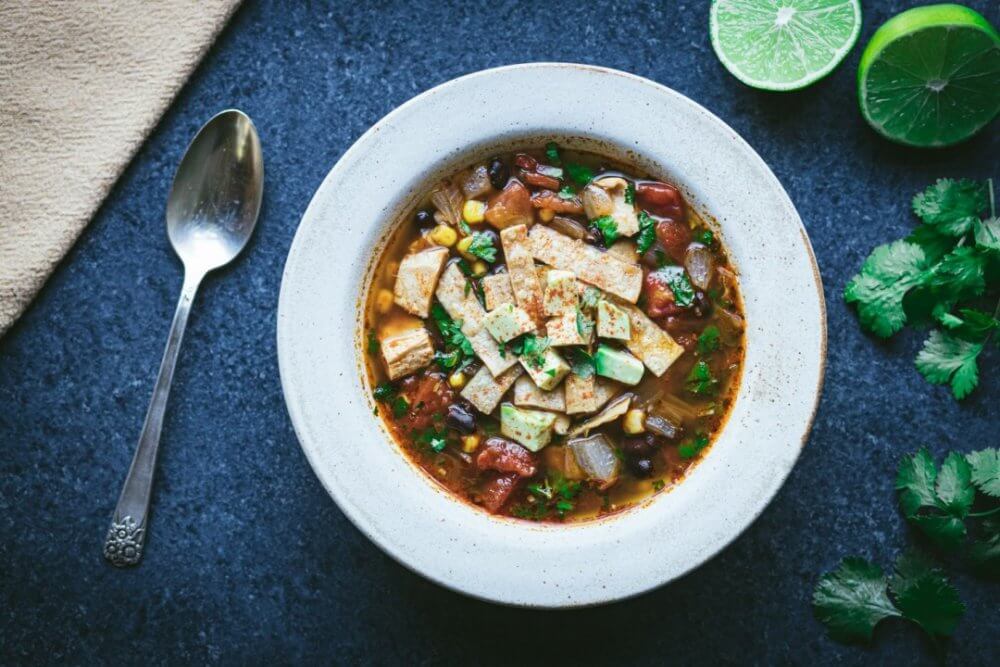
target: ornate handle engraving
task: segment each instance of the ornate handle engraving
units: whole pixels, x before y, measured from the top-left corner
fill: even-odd
[[[113,521],[110,527],[104,544],[103,555],[110,563],[118,567],[134,566],[141,560],[145,529],[141,524],[137,524],[131,516],[126,516],[119,521]]]

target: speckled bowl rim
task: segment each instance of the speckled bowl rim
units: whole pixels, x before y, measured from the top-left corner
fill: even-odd
[[[279,371],[289,413],[302,449],[324,487],[358,529],[402,565],[450,589],[489,601],[519,606],[554,608],[601,604],[637,595],[671,581],[708,560],[739,536],[767,506],[790,473],[809,434],[820,396],[826,360],[826,309],[819,272],[808,236],[790,199],[766,164],[738,134],[700,105],[662,85],[634,75],[600,67],[559,63],[530,63],[477,72],[446,82],[408,101],[375,124],[340,159],[318,189],[304,215],[288,255],[279,300],[277,331]],[[323,355],[322,345],[340,346],[325,336],[322,327],[346,326],[344,310],[325,312],[321,301],[306,309],[300,301],[317,295],[303,296],[299,283],[317,280],[306,272],[324,270],[307,264],[317,242],[335,231],[315,228],[330,225],[329,200],[337,196],[335,189],[357,175],[360,163],[376,154],[391,155],[401,150],[386,148],[384,139],[422,107],[441,106],[442,99],[484,90],[507,78],[543,76],[548,81],[582,77],[598,89],[624,86],[646,101],[655,100],[671,111],[688,115],[686,122],[705,125],[738,157],[757,184],[765,184],[784,232],[795,231],[795,257],[808,271],[797,276],[810,283],[796,292],[814,312],[803,337],[814,343],[800,369],[815,381],[791,397],[797,410],[794,424],[783,425],[781,449],[767,449],[777,467],[749,506],[704,545],[651,576],[602,579],[599,573],[580,570],[581,590],[568,591],[541,576],[493,558],[473,558],[473,552],[491,538],[496,548],[513,549],[515,557],[533,548],[573,542],[627,558],[626,544],[644,545],[643,535],[615,528],[629,522],[626,516],[648,516],[663,497],[685,495],[677,492],[661,494],[643,508],[604,520],[568,526],[538,526],[518,521],[498,520],[460,502],[424,477],[402,456],[378,419],[371,416],[369,396],[350,397],[352,417],[359,415],[362,404],[371,425],[357,425],[334,408],[317,406],[320,392],[340,398],[365,389],[361,374],[359,308],[372,268],[371,257],[381,249],[375,229],[362,232],[377,237],[357,247],[351,265],[343,269],[349,289],[337,297],[338,304],[351,296],[355,315],[349,344],[355,352],[351,364],[341,351],[331,366],[330,386],[306,387]],[[467,536],[461,527],[453,530],[449,542],[438,545],[454,560],[442,567],[416,553],[435,547],[436,534],[419,530],[415,524],[407,537],[386,534],[389,509],[384,503],[373,512],[345,487],[341,461],[330,458],[340,434],[371,435],[373,425],[398,461],[382,460],[418,498],[405,519],[451,527],[451,519],[469,523]],[[495,127],[494,136],[439,156],[418,181],[390,185],[384,208],[359,216],[380,230],[388,229],[430,181],[464,161],[480,158],[498,146],[525,142],[525,137],[572,137],[582,131],[569,120],[561,127],[531,128]],[[626,151],[614,156],[639,162],[643,168],[672,177],[692,196],[685,173],[646,159],[641,145],[634,156]],[[476,576],[491,566],[503,574],[494,585],[485,585]],[[583,138],[579,147],[594,150],[604,140]],[[742,402],[749,373],[744,373],[736,406]],[[750,355],[753,345],[749,341],[747,370],[752,371]],[[439,519],[423,514],[427,510],[443,514]],[[651,532],[644,541],[647,549],[655,537]],[[696,467],[692,479],[711,458]],[[725,429],[715,448],[727,437]],[[752,313],[748,313],[748,328],[752,327]],[[711,522],[712,515],[698,519]]]

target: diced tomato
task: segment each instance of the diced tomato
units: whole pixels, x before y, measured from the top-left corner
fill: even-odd
[[[678,189],[671,185],[660,182],[642,182],[637,185],[636,192],[636,199],[640,206],[655,215],[669,218],[682,222],[686,222],[686,210],[683,198]]]
[[[511,179],[500,193],[493,195],[488,202],[488,207],[485,213],[485,219],[491,224],[500,229],[520,224],[529,224],[533,221],[534,211],[528,190],[519,180]]]
[[[556,193],[550,190],[543,190],[533,194],[531,198],[531,204],[537,208],[547,208],[557,213],[572,214],[582,214],[584,210],[582,203],[579,197],[574,196],[568,199],[563,198]]]
[[[657,239],[667,252],[676,262],[681,263],[684,259],[685,252],[692,239],[691,231],[687,224],[676,220],[668,219],[657,223],[655,229]]]
[[[400,393],[406,400],[409,406],[408,412],[399,422],[408,429],[422,430],[432,426],[447,412],[447,408],[454,400],[454,392],[448,384],[443,374],[435,372],[426,372],[408,377],[401,382]]]
[[[517,154],[514,160],[515,165],[524,170],[533,172],[538,168],[538,163],[536,159],[526,154]]]
[[[493,476],[483,483],[479,495],[479,500],[483,507],[493,514],[501,510],[511,496],[521,483],[522,478],[515,474],[507,473]]]
[[[671,288],[661,275],[655,271],[651,271],[645,276],[644,283],[645,311],[653,319],[672,316],[685,312],[685,309],[676,304],[675,297]]]
[[[499,437],[492,437],[487,440],[476,459],[476,464],[479,470],[493,470],[503,473],[513,473],[525,477],[533,476],[537,469],[537,457],[521,445]]]

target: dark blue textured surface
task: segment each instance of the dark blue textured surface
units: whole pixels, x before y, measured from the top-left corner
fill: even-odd
[[[249,3],[241,9],[36,302],[0,343],[0,663],[39,661],[215,662],[316,661],[344,663],[663,663],[932,663],[925,640],[912,628],[886,623],[871,650],[833,644],[810,615],[809,596],[818,574],[854,552],[886,565],[910,540],[894,506],[892,480],[899,456],[926,444],[936,453],[998,445],[998,354],[987,355],[984,387],[962,405],[924,382],[911,365],[922,336],[908,333],[885,345],[863,336],[839,293],[872,246],[905,235],[914,222],[906,209],[910,195],[940,175],[999,176],[997,125],[965,146],[935,153],[901,149],[876,138],[856,112],[854,78],[860,45],[830,78],[798,94],[766,94],[743,87],[719,66],[708,42],[707,2],[585,3],[491,2],[409,8],[408,3]],[[283,263],[299,218],[324,175],[355,138],[385,113],[429,87],[477,69],[536,60],[580,61],[623,69],[671,86],[712,110],[742,134],[774,170],[802,214],[822,269],[829,312],[829,353],[825,390],[811,439],[786,485],[757,523],[718,557],[681,580],[633,601],[575,612],[545,613],[494,607],[438,588],[392,562],[350,525],[318,483],[300,452],[283,404],[276,366],[275,311]],[[257,123],[265,150],[267,185],[259,231],[241,261],[205,282],[179,363],[161,451],[151,538],[143,567],[118,572],[103,564],[99,547],[139,431],[182,276],[162,226],[164,203],[175,166],[194,131],[213,113],[230,105],[245,109]],[[949,651],[956,664],[995,664],[1000,652],[998,588],[961,575],[955,580],[969,608]],[[907,2],[868,3],[861,42]],[[1000,24],[996,1],[969,3]]]

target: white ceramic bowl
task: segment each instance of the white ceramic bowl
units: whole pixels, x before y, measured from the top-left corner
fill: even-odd
[[[792,468],[806,440],[820,392],[825,358],[826,330],[822,286],[807,235],[786,192],[759,156],[725,123],[686,97],[648,80],[613,70],[577,65],[539,63],[483,71],[445,83],[409,101],[382,119],[354,144],[327,175],[303,217],[287,259],[278,309],[277,340],[282,385],[294,429],[316,474],[342,510],[365,535],[402,564],[447,587],[485,600],[535,607],[563,607],[598,604],[631,596],[668,582],[709,559],[739,535],[768,504]],[[373,403],[362,372],[363,334],[360,308],[374,261],[388,232],[428,186],[460,165],[518,146],[537,145],[553,139],[565,146],[587,149],[632,162],[679,185],[696,208],[716,218],[740,275],[747,317],[747,352],[741,386],[727,425],[705,459],[675,489],[614,517],[571,525],[545,525],[494,517],[451,496],[406,459],[372,412]]]

